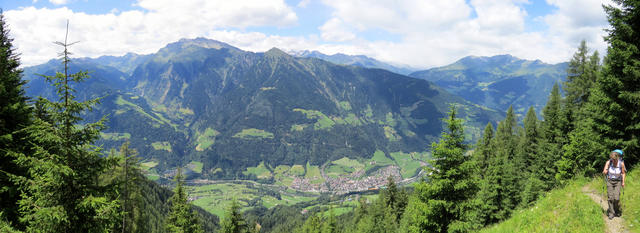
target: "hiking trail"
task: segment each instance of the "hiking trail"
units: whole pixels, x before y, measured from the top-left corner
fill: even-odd
[[[582,188],[583,193],[588,196],[595,202],[601,206],[602,210],[602,217],[605,223],[605,227],[606,233],[628,233],[629,231],[625,228],[624,221],[623,217],[616,217],[610,220],[606,214],[608,207],[608,203],[605,197],[598,193],[598,192],[587,185]]]

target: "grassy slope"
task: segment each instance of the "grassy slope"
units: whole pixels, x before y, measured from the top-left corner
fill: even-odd
[[[550,192],[533,206],[529,208],[516,211],[511,218],[503,222],[488,228],[482,230],[481,232],[605,232],[605,224],[602,218],[600,207],[581,191],[582,187],[587,184],[587,179],[581,179],[572,182],[562,189],[557,189]]]
[[[640,169],[635,169],[630,172],[625,183],[625,188],[622,198],[623,216],[626,220],[627,228],[632,232],[636,232],[640,233]]]
[[[551,191],[547,196],[540,200],[533,207],[515,212],[512,218],[504,222],[485,229],[481,232],[605,232],[601,209],[597,206],[599,205],[582,193],[581,188],[586,185],[602,194],[603,191],[602,178],[596,178],[589,181],[583,179],[572,182],[564,188]],[[621,198],[623,207],[623,216],[625,220],[625,228],[631,232],[640,232],[640,169],[635,169],[628,174],[624,193]]]

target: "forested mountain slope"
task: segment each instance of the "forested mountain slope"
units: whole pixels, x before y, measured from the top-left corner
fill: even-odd
[[[513,105],[515,112],[523,115],[531,105],[539,112],[547,101],[547,96],[555,82],[561,84],[567,75],[567,63],[547,64],[538,60],[534,61],[519,59],[510,55],[498,55],[490,57],[481,57],[471,56],[463,58],[454,63],[449,65],[411,73],[409,76],[431,81],[451,92],[458,95],[471,102],[491,108],[505,111],[509,106]]]
[[[143,56],[127,55],[120,59],[140,64],[133,71],[116,58],[80,59],[70,69],[90,70],[93,78],[77,87],[79,96],[103,96],[102,105],[86,118],[92,120],[107,114],[109,120],[100,142],[108,148],[117,146],[128,139],[144,159],[155,162],[153,169],[162,176],[171,174],[175,167],[202,163],[202,168],[194,172],[187,171],[187,175],[223,178],[248,177],[241,172],[262,162],[272,169],[279,165],[307,164],[318,165],[341,158],[371,158],[376,151],[383,151],[388,158],[390,152],[420,152],[439,135],[442,128],[441,119],[449,104],[458,104],[471,129],[467,137],[477,136],[482,125],[497,120],[498,112],[475,106],[429,82],[404,76],[383,70],[333,64],[319,59],[293,57],[275,48],[264,53],[246,52],[221,42],[199,38],[169,44],[154,54]],[[53,61],[46,64],[25,69],[25,76],[30,82],[27,91],[31,96],[38,95],[49,96],[50,90],[43,88],[35,74],[49,74],[58,69]]]

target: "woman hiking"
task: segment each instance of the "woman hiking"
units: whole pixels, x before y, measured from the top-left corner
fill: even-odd
[[[606,163],[603,170],[607,181],[608,205],[608,218],[610,219],[621,216],[620,203],[619,204],[621,187],[623,188],[625,184],[626,170],[624,163],[621,158],[623,151],[619,149],[612,151],[609,156],[610,158]]]

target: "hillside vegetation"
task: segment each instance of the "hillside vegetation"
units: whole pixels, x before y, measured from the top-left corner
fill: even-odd
[[[549,192],[532,206],[514,212],[511,218],[503,222],[479,231],[485,233],[537,232],[605,232],[605,225],[599,205],[582,192],[582,187],[588,183],[587,179],[582,178],[570,182],[566,187]]]
[[[585,186],[592,190],[596,190],[603,198],[606,203],[606,191],[601,176],[592,179],[580,178],[572,181],[564,187],[547,193],[532,206],[515,212],[511,218],[501,223],[486,228],[480,231],[484,233],[520,232],[605,232],[605,222],[602,208],[585,194]],[[621,198],[623,209],[624,226],[620,226],[631,232],[640,232],[640,190],[640,169],[633,169],[627,176],[624,194]]]

